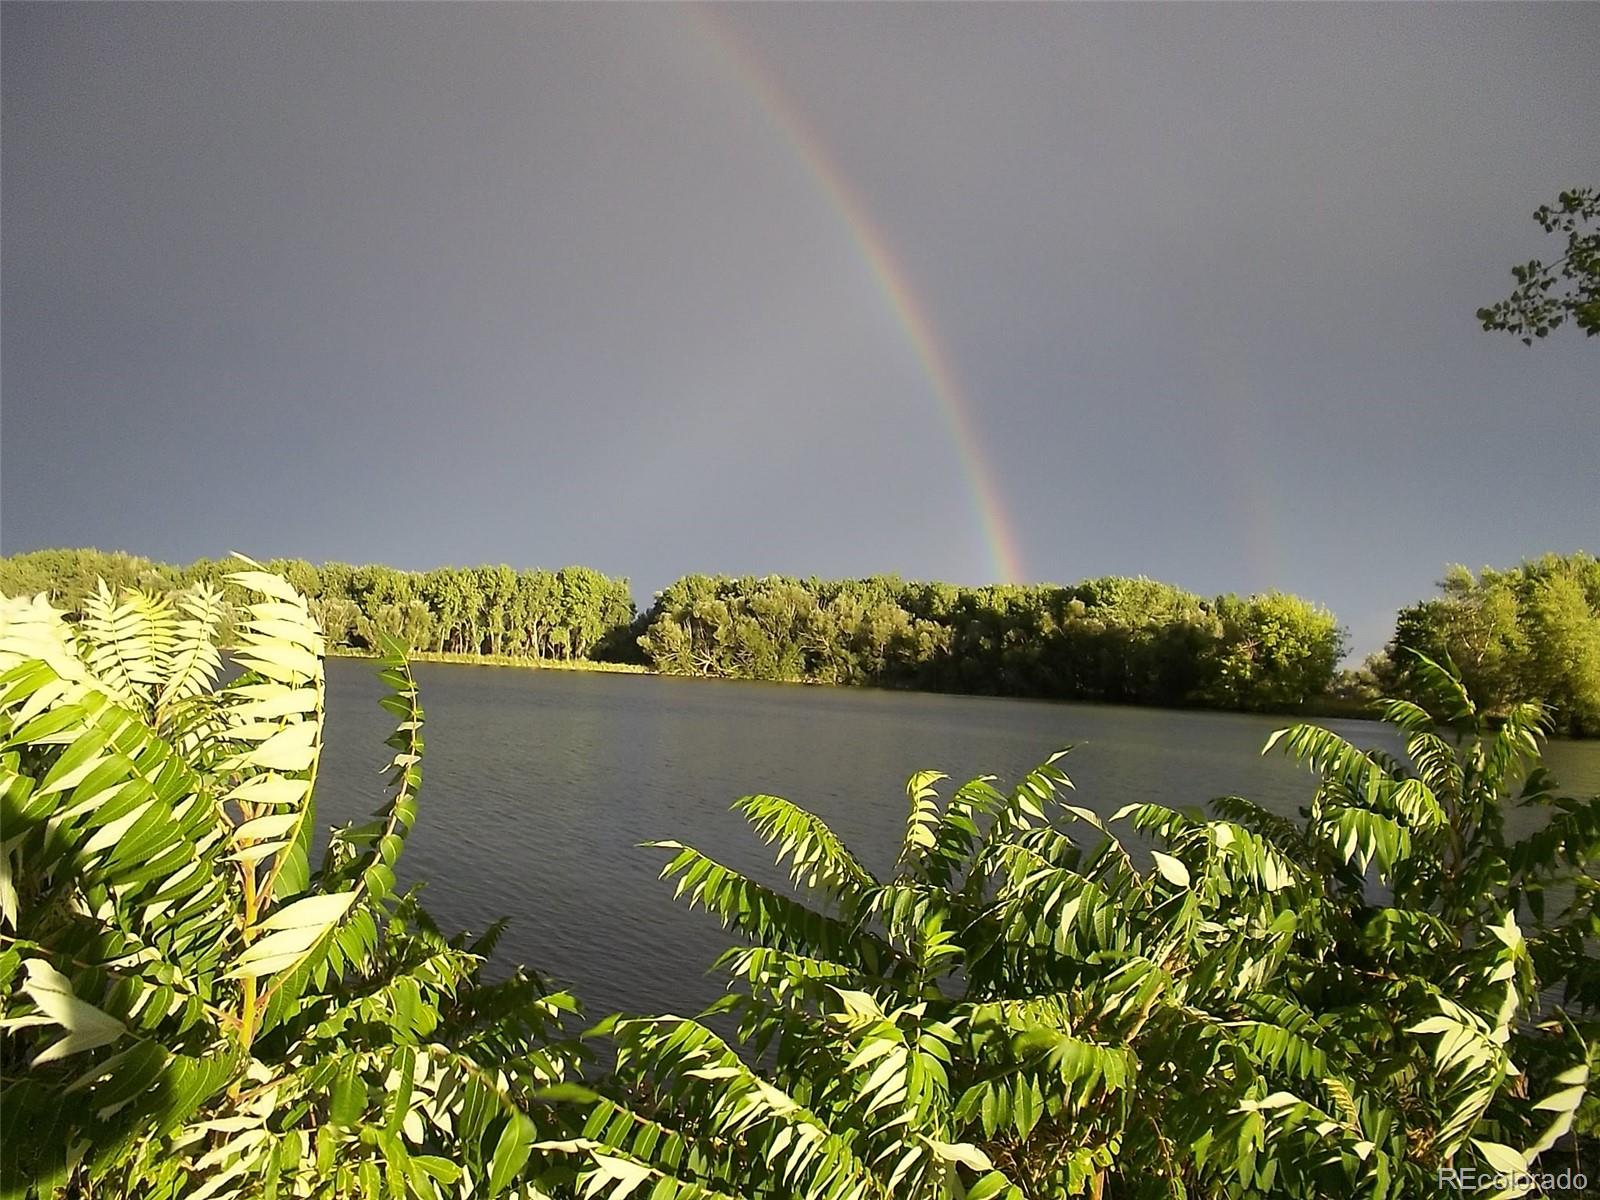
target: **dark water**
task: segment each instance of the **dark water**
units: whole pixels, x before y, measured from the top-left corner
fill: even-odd
[[[676,838],[758,877],[778,882],[769,854],[728,806],[742,794],[759,791],[781,795],[823,816],[873,870],[888,869],[896,855],[906,813],[904,781],[913,770],[933,767],[960,779],[987,772],[1009,781],[1064,745],[1074,747],[1064,764],[1077,786],[1074,800],[1106,815],[1128,802],[1155,801],[1180,808],[1233,792],[1288,813],[1309,798],[1312,777],[1278,754],[1261,758],[1260,747],[1285,718],[652,677],[423,664],[416,668],[427,719],[421,814],[402,861],[402,881],[428,880],[427,905],[445,929],[481,928],[503,914],[513,919],[498,957],[537,968],[576,988],[592,1016],[612,1010],[694,1012],[717,995],[722,983],[703,972],[730,940],[710,918],[670,901],[670,886],[656,878],[666,853],[637,848],[647,838]],[[337,659],[328,663],[328,730],[318,817],[326,825],[366,816],[379,803],[389,717],[376,704],[381,691],[369,663]],[[1569,791],[1600,792],[1600,743],[1554,743],[1546,760]],[[1365,721],[1326,721],[1358,744],[1396,748],[1385,728]]]

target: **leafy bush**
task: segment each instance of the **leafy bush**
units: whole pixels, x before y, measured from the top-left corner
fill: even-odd
[[[1431,1196],[1446,1191],[1440,1171],[1521,1172],[1559,1140],[1595,1125],[1589,1090],[1598,977],[1588,948],[1597,929],[1593,864],[1600,851],[1600,802],[1557,797],[1537,766],[1539,709],[1521,705],[1492,736],[1455,678],[1424,665],[1459,740],[1442,737],[1422,708],[1396,700],[1384,714],[1406,737],[1409,767],[1310,726],[1294,726],[1273,741],[1319,772],[1319,789],[1299,821],[1270,814],[1240,799],[1219,801],[1220,820],[1143,804],[1105,820],[1063,799],[1071,782],[1053,759],[1005,794],[980,777],[939,802],[936,773],[913,776],[905,839],[892,877],[876,878],[818,818],[775,796],[747,796],[736,805],[812,904],[766,886],[678,842],[661,842],[678,897],[749,939],[720,960],[734,984],[718,1010],[738,1016],[735,1041],[677,1017],[616,1020],[619,1067],[593,1111],[587,1147],[604,1179],[747,1196]],[[1543,826],[1522,841],[1504,837],[1503,807],[1512,802],[1536,810]],[[1149,870],[1111,829],[1121,823],[1153,845]],[[1571,1011],[1543,1011],[1544,990],[1558,990]],[[772,1062],[770,1083],[744,1064]]]
[[[314,783],[322,744],[323,641],[302,597],[277,576],[246,568],[229,579],[254,597],[236,627],[233,660],[243,673],[223,687],[215,635],[225,616],[218,594],[202,586],[173,604],[144,592],[98,590],[75,628],[42,600],[5,600],[0,619],[0,986],[3,990],[3,1194],[133,1197],[523,1195],[533,1141],[532,1097],[569,1074],[576,1053],[560,1028],[574,1001],[523,972],[491,985],[481,972],[498,930],[472,944],[443,938],[410,896],[396,893],[394,868],[417,809],[423,714],[411,676],[398,656],[384,664],[385,706],[396,718],[387,797],[371,824],[336,831],[316,871],[310,865]]]

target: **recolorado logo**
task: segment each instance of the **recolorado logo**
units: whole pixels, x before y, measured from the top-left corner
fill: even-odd
[[[1461,1168],[1445,1167],[1438,1171],[1438,1183],[1441,1188],[1449,1188],[1462,1192],[1478,1192],[1492,1189],[1503,1194],[1519,1195],[1534,1191],[1549,1195],[1575,1195],[1587,1189],[1589,1180],[1585,1173],[1568,1168],[1558,1172],[1525,1171],[1521,1172],[1499,1172],[1468,1167]]]

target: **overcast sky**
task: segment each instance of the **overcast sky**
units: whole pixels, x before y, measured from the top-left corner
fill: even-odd
[[[1507,564],[1543,551],[1600,550],[1600,345],[1569,329],[1536,350],[1479,330],[1472,312],[1508,291],[1512,262],[1552,251],[1529,214],[1565,186],[1600,183],[1600,5],[746,6],[706,13],[664,5],[37,5],[7,2],[3,13],[3,307],[0,550],[85,544],[180,560],[230,551],[400,565],[585,563],[632,579],[640,601],[684,571],[854,575],[881,571],[978,584],[997,574],[966,467],[920,354],[819,168],[854,195],[948,360],[1030,581],[1144,573],[1205,593],[1287,588],[1330,605],[1366,652],[1385,639],[1396,606],[1427,594],[1447,562]]]

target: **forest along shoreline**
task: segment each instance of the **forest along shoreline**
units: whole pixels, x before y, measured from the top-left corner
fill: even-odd
[[[1422,659],[1453,663],[1474,702],[1494,717],[1529,699],[1547,706],[1558,735],[1600,734],[1600,562],[1587,553],[1542,556],[1505,570],[1448,568],[1435,595],[1399,611],[1389,645],[1356,668],[1339,670],[1347,639],[1334,614],[1319,604],[1283,592],[1206,597],[1148,578],[1101,577],[1074,584],[968,587],[883,576],[838,580],[688,575],[663,589],[644,612],[637,610],[627,581],[579,565],[552,571],[493,566],[418,571],[279,558],[266,563],[308,598],[332,654],[360,656],[393,637],[420,661],[845,685],[952,694],[1335,717],[1366,717],[1378,695],[1418,699]],[[203,584],[233,603],[227,558],[172,565],[116,551],[40,550],[0,559],[0,594],[44,595],[71,615],[103,586],[166,597]]]

